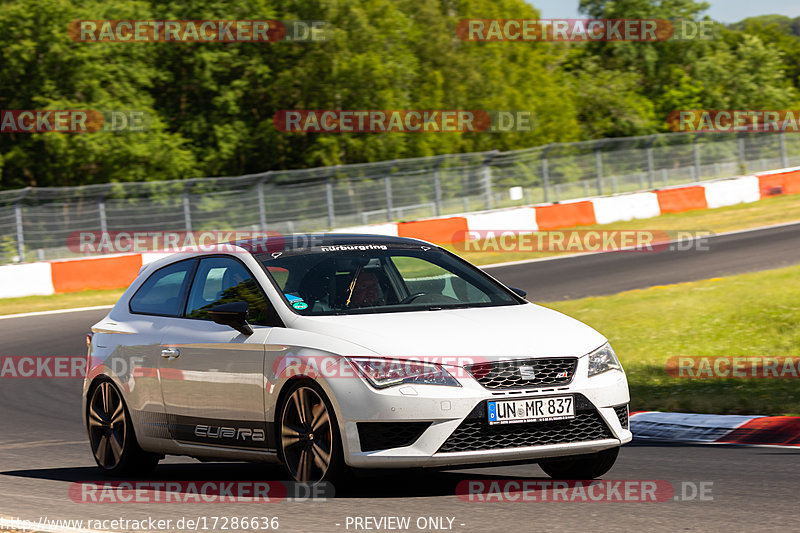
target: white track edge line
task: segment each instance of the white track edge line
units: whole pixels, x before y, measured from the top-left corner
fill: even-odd
[[[95,306],[75,308],[71,308],[23,313],[7,315],[0,315],[0,320],[18,318],[48,315],[66,313],[90,311],[106,309],[111,309],[114,305],[103,305],[101,306]]]

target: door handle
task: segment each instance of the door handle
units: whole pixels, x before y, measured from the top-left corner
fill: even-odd
[[[168,359],[173,359],[179,357],[180,353],[179,349],[175,348],[165,348],[161,350],[161,356]]]

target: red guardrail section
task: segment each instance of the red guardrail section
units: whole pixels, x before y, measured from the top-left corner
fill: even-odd
[[[453,243],[455,236],[465,236],[468,229],[467,220],[465,217],[452,217],[446,218],[414,221],[410,222],[403,222],[398,224],[398,236],[422,239],[431,242],[442,244],[448,244]]]
[[[548,230],[578,226],[588,225],[592,225],[597,223],[594,210],[594,204],[590,201],[577,202],[564,204],[556,204],[548,206],[536,207],[536,222],[540,230]]]
[[[142,258],[140,254],[113,257],[71,260],[67,261],[55,261],[51,263],[53,285],[56,293],[74,292],[88,290],[110,289],[127,287],[135,279],[142,264]]]
[[[708,207],[705,194],[705,188],[701,186],[691,186],[671,189],[667,189],[655,191],[657,195],[661,213],[678,213],[691,210],[704,209]]]

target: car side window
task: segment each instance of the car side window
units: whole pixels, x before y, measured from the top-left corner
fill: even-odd
[[[194,259],[175,263],[162,268],[153,273],[142,285],[130,300],[129,308],[132,313],[175,317],[181,317],[183,299],[191,277],[191,271],[195,263]]]
[[[274,326],[281,323],[276,311],[270,304],[259,285],[245,266],[235,259],[226,257],[209,257],[201,260],[196,272],[190,292],[186,310],[186,317],[199,319],[210,320],[208,310],[214,307],[225,303],[243,301],[249,303],[248,321],[252,324]]]

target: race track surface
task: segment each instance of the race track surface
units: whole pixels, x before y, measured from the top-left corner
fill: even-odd
[[[800,263],[800,223],[777,227],[716,236],[699,242],[693,247],[687,243],[673,245],[671,250],[656,252],[620,252],[574,256],[559,259],[488,268],[488,272],[508,285],[528,290],[530,301],[543,302],[612,294],[630,290],[775,268]],[[680,250],[685,246],[691,249]]]
[[[796,512],[800,450],[722,446],[676,446],[635,444],[624,447],[615,468],[604,478],[612,480],[665,480],[680,488],[682,482],[712,483],[713,500],[652,503],[611,503],[545,502],[481,503],[462,501],[453,494],[458,481],[474,479],[546,479],[536,464],[443,472],[407,472],[362,479],[324,503],[288,501],[271,504],[97,504],[72,502],[68,490],[74,481],[101,481],[95,469],[80,418],[80,379],[1,379],[0,388],[0,516],[30,519],[87,519],[144,518],[169,519],[223,516],[278,516],[281,531],[358,531],[345,526],[347,516],[410,516],[413,524],[418,517],[439,516],[454,518],[452,530],[468,532],[499,531],[786,531]],[[800,224],[712,238],[709,251],[601,254],[491,268],[489,272],[505,283],[526,289],[534,301],[560,300],[765,269],[800,263]],[[0,320],[1,355],[73,355],[85,353],[84,335],[107,311],[98,310]],[[197,462],[187,458],[169,458],[160,465],[152,480],[284,480],[279,467]]]

